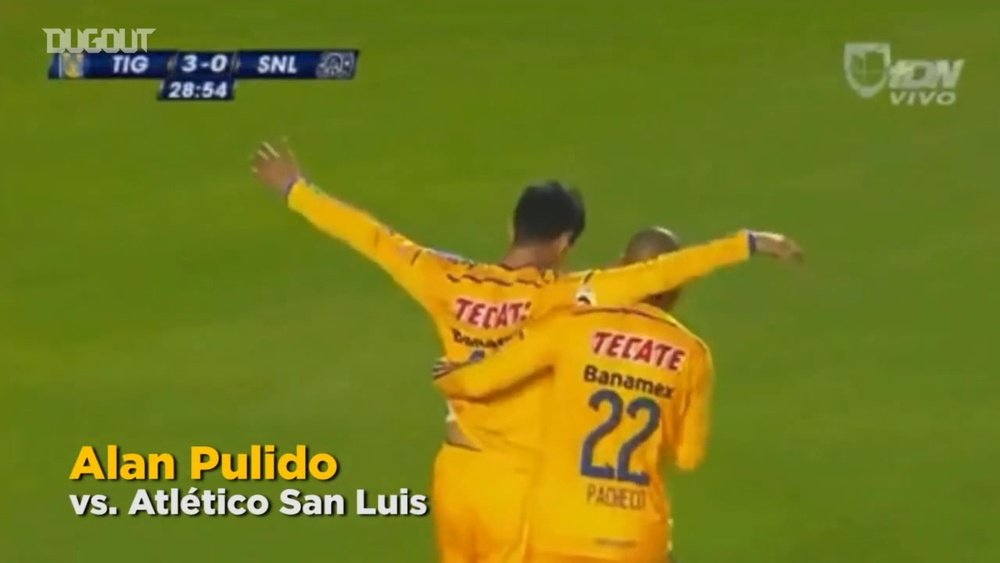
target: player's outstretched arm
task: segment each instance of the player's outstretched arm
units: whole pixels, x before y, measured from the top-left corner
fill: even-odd
[[[522,330],[518,337],[507,344],[496,353],[483,359],[459,365],[453,369],[436,371],[435,384],[448,399],[474,400],[484,399],[515,387],[524,382],[540,375],[543,370],[551,365],[557,352],[555,340],[559,330],[557,326],[562,320],[555,318],[550,318],[532,324]]]
[[[425,299],[425,282],[428,277],[438,274],[446,265],[446,259],[403,237],[367,213],[321,191],[303,178],[295,156],[287,145],[277,149],[268,143],[263,143],[253,157],[252,171],[259,180],[285,198],[289,208],[303,216],[319,230],[343,242],[387,271],[397,282],[418,299]]]
[[[673,289],[722,267],[743,262],[755,254],[772,256],[784,260],[801,260],[802,254],[798,244],[781,234],[745,230],[731,236],[664,254],[652,259],[620,267],[579,272],[571,274],[552,286],[549,306],[555,308],[569,306],[581,299],[581,289],[590,294],[593,304],[608,305],[630,305],[652,295]]]

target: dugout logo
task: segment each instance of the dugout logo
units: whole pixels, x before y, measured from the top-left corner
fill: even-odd
[[[861,98],[872,99],[888,88],[890,103],[895,106],[950,106],[956,102],[958,82],[965,63],[964,59],[947,60],[901,59],[892,61],[890,43],[846,43],[844,47],[844,70],[847,83]]]
[[[111,53],[121,53],[130,54],[147,50],[148,37],[156,31],[154,28],[138,28],[129,30],[122,28],[89,28],[83,29],[43,28],[47,41],[46,53],[50,54]]]

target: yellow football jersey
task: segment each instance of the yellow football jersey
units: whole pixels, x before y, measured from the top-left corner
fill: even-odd
[[[447,361],[464,361],[476,353],[495,351],[510,339],[527,320],[570,308],[580,300],[590,304],[611,305],[634,303],[647,296],[674,288],[721,267],[745,261],[751,255],[751,234],[745,231],[705,244],[694,246],[647,261],[616,268],[590,270],[563,275],[553,271],[531,267],[512,269],[500,265],[473,262],[420,246],[384,225],[368,214],[324,193],[302,179],[290,188],[288,205],[322,231],[344,242],[382,268],[424,308],[433,320]],[[508,441],[503,434],[517,417],[515,412],[508,417],[503,409],[484,409],[481,405],[450,401],[463,429],[479,448],[502,450],[520,445]]]
[[[544,388],[544,408],[521,414],[539,427],[535,476],[528,495],[527,525],[530,549],[535,552],[626,560],[647,560],[665,554],[669,543],[669,506],[661,473],[662,460],[672,458],[680,468],[693,469],[704,456],[708,430],[708,415],[713,363],[707,346],[670,316],[647,304],[624,308],[587,308],[549,318],[528,326],[510,344],[493,356],[438,378],[436,383],[447,395],[487,404],[504,395],[517,395],[530,388]],[[538,408],[532,400],[524,408]]]

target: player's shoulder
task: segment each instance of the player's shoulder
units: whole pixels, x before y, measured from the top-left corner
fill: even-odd
[[[581,301],[568,313],[571,315],[582,320],[592,320],[597,323],[613,317],[619,322],[630,320],[636,322],[651,323],[655,325],[674,326],[674,322],[672,318],[659,311],[654,310],[650,308],[638,306],[613,306],[591,305]]]
[[[458,277],[464,281],[480,284],[528,289],[536,289],[544,287],[549,281],[547,271],[532,267],[512,268],[500,264],[484,262],[470,262],[461,263],[454,273]]]
[[[642,325],[648,322],[660,322],[653,317],[629,307],[622,307],[593,305],[579,300],[576,305],[560,313],[561,322],[566,332],[571,332],[601,330],[637,330],[637,325]]]
[[[687,343],[689,348],[697,349],[706,355],[710,355],[710,350],[708,344],[695,332],[687,325],[678,320],[676,317],[668,313],[664,313],[664,317],[673,327],[676,333],[682,337]]]

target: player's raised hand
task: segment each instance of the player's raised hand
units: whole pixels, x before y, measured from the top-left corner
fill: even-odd
[[[287,142],[283,142],[277,149],[268,142],[262,142],[251,159],[252,163],[251,170],[260,181],[283,195],[287,195],[292,185],[302,176],[296,159]]]
[[[772,256],[782,260],[800,262],[804,261],[804,254],[800,246],[792,239],[782,234],[769,232],[753,231],[755,247],[757,253]]]

